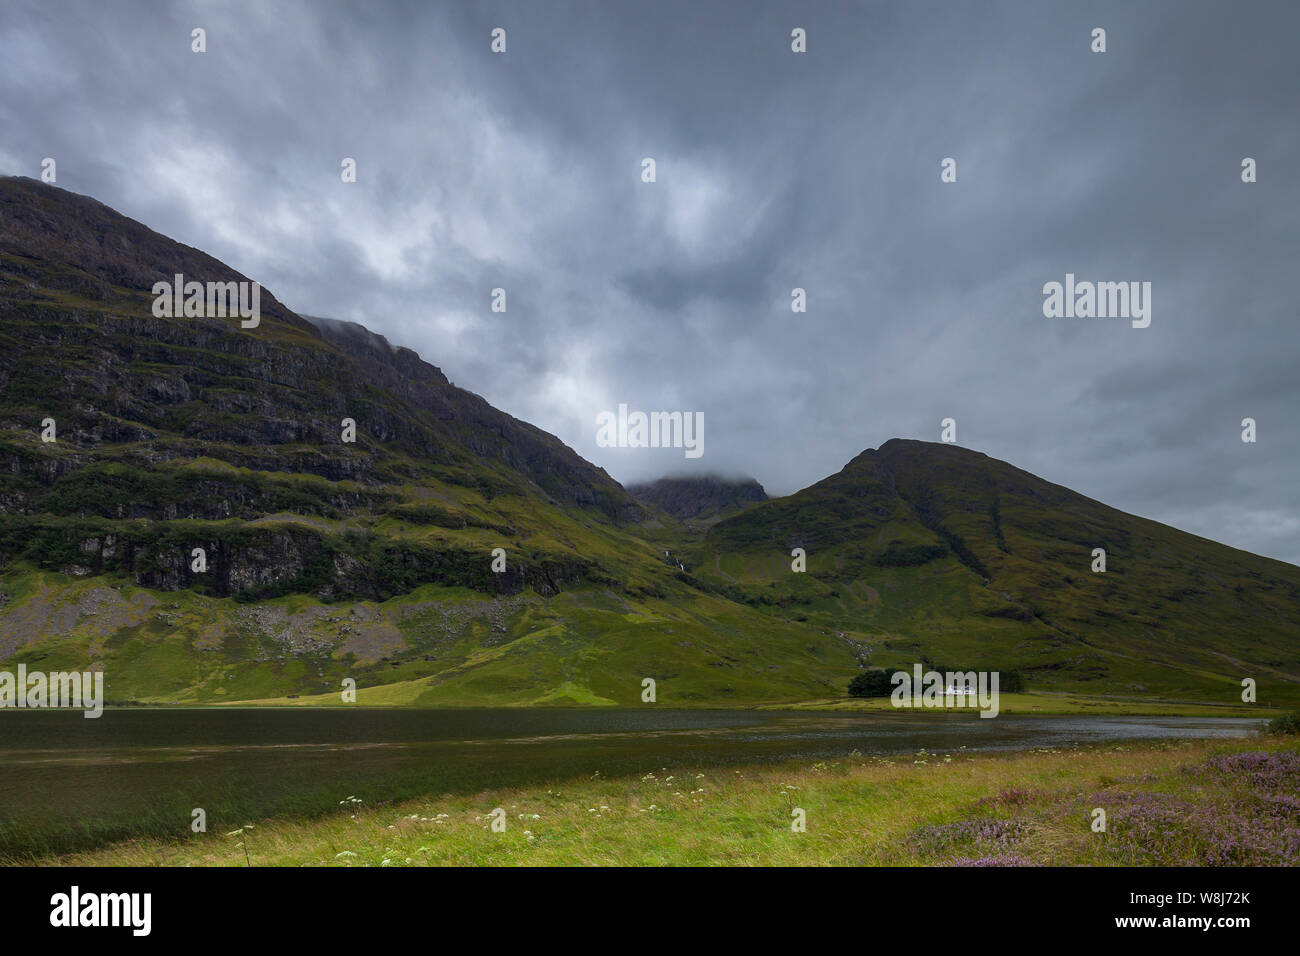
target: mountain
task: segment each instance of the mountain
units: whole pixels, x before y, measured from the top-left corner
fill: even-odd
[[[814,627],[839,628],[871,650],[872,664],[903,667],[923,657],[943,663],[1021,670],[1032,686],[1072,688],[1114,695],[1235,698],[1245,677],[1292,700],[1300,677],[1300,567],[1236,550],[1114,509],[977,452],[952,445],[895,439],[855,457],[842,471],[792,496],[760,504],[714,525],[691,557],[701,582],[748,604],[785,607]],[[807,573],[790,573],[790,551],[806,549]],[[1105,549],[1105,572],[1093,571],[1094,548]]]
[[[768,500],[756,482],[673,478],[630,493],[553,436],[454,386],[436,366],[357,323],[302,316],[264,290],[260,326],[244,329],[237,318],[155,317],[151,287],[160,280],[245,281],[237,271],[86,198],[27,179],[0,178],[0,663],[48,672],[102,665],[111,701],[208,702],[293,699],[335,703],[344,678],[356,679],[361,704],[468,705],[641,704],[644,678],[657,681],[657,706],[721,706],[838,697],[862,666],[908,666],[921,659],[957,666],[1020,670],[1031,689],[1232,702],[1244,676],[1258,680],[1261,704],[1300,702],[1300,569],[1216,544],[1115,510],[980,454],[953,446],[896,440],[862,453],[837,474],[789,497]],[[1092,548],[1106,548],[1107,572],[1091,573]],[[791,570],[793,548],[806,549],[807,571]]]
[[[30,180],[0,179],[0,660],[52,671],[102,662],[113,700],[211,701],[336,693],[344,677],[355,677],[367,702],[504,703],[640,701],[643,677],[659,679],[661,700],[697,704],[835,693],[855,665],[847,645],[689,587],[624,488],[555,438],[451,384],[438,368],[356,324],[298,316],[266,290],[260,326],[245,330],[236,319],[155,317],[151,287],[179,273],[197,282],[244,280],[231,268],[88,199]],[[343,442],[344,419],[355,421],[355,442]],[[46,420],[55,422],[56,442],[40,439]],[[505,572],[492,570],[496,548],[505,550]],[[195,548],[203,550],[206,569],[194,571]]]
[[[698,477],[665,477],[650,483],[628,486],[627,490],[638,502],[660,510],[678,519],[711,522],[769,498],[763,488],[755,479],[729,480],[711,475]]]

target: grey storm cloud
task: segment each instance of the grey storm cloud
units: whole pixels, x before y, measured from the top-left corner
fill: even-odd
[[[0,172],[39,175],[42,157],[57,158],[59,186],[89,195],[256,278],[297,311],[358,321],[440,365],[453,381],[553,433],[624,482],[699,472],[754,475],[774,494],[804,488],[893,436],[938,440],[941,418],[957,419],[958,441],[1120,508],[1252,551],[1300,563],[1296,259],[1300,250],[1296,48],[1300,9],[1295,3],[928,3],[257,3],[7,2],[0,14]],[[1065,277],[1152,282],[1152,322],[1044,318],[1042,286]],[[706,453],[597,447],[596,414],[618,407],[704,412]],[[1259,182],[1242,184],[1239,165],[1247,155],[1259,161]],[[808,53],[790,52],[791,28],[807,29]],[[958,182],[940,183],[939,162],[956,158]],[[340,182],[342,158],[356,158],[358,183]],[[1107,53],[1089,51],[1092,28],[1107,29]],[[488,49],[493,27],[508,31],[504,56]],[[491,289],[506,288],[508,312],[490,312]],[[1258,421],[1258,443],[1240,442],[1244,417]],[[207,30],[207,53],[190,52],[192,28]],[[791,313],[792,288],[807,290],[808,312]],[[657,183],[640,182],[642,158],[656,159]]]

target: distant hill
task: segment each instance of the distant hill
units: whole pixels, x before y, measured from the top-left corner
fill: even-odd
[[[680,519],[715,520],[727,516],[753,504],[768,500],[768,495],[755,479],[729,480],[714,476],[696,477],[665,477],[650,483],[627,486],[627,491],[638,501]]]

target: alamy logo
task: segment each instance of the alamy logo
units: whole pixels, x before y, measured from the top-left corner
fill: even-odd
[[[151,893],[82,893],[77,885],[73,885],[68,893],[56,893],[51,898],[50,925],[56,927],[130,927],[136,937],[149,936],[151,929]]]
[[[48,674],[38,671],[28,671],[25,664],[19,664],[16,675],[9,671],[0,671],[0,707],[37,708],[79,708],[85,710],[84,717],[91,719],[101,717],[103,709],[103,672],[55,672]]]
[[[260,283],[245,281],[211,282],[185,281],[183,274],[176,274],[173,283],[162,281],[156,282],[151,290],[155,297],[152,312],[155,317],[164,318],[196,317],[221,318],[238,315],[241,319],[241,327],[247,329],[256,328],[260,323]]]
[[[617,413],[602,410],[596,417],[597,430],[596,442],[599,447],[625,447],[684,448],[686,459],[700,458],[704,453],[703,444],[704,417],[702,412],[650,412],[633,411],[629,414],[627,404],[619,404]]]
[[[999,711],[999,672],[953,672],[923,671],[922,664],[915,664],[911,675],[904,671],[895,672],[890,679],[895,688],[891,695],[891,702],[894,707],[951,708],[960,707],[979,707],[981,719],[996,717]]]
[[[1152,285],[1151,281],[1113,282],[1076,282],[1074,273],[1067,273],[1065,283],[1050,281],[1043,286],[1043,315],[1050,318],[1129,318],[1133,328],[1147,328],[1151,323]]]

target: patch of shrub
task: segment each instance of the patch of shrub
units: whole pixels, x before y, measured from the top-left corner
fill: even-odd
[[[890,679],[890,673],[883,670],[868,670],[854,677],[848,685],[849,696],[863,698],[871,698],[888,697],[892,693],[893,685]]]
[[[1293,711],[1274,718],[1267,724],[1267,732],[1271,734],[1288,735],[1300,735],[1300,711]]]
[[[1021,838],[1026,832],[1026,824],[1021,821],[993,818],[959,820],[948,824],[926,826],[918,829],[910,835],[913,846],[921,855],[939,855],[961,849],[973,847],[1003,850]]]

